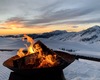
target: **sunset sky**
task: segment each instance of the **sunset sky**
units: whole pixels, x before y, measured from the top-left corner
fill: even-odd
[[[48,32],[56,30],[66,30],[71,32],[74,31],[80,31],[86,29],[95,25],[100,25],[100,0],[0,0],[0,35],[14,34],[18,34],[35,33],[39,33]]]

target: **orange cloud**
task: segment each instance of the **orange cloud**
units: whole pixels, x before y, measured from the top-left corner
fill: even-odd
[[[27,22],[29,21],[22,18],[14,17],[9,19],[3,23],[0,24],[0,36],[2,34],[6,35],[7,34],[20,34],[35,33],[39,33],[48,32],[56,30],[66,30],[70,32],[74,31],[75,32],[81,31],[82,30],[86,28],[88,27],[81,27],[84,25],[80,25],[76,26],[69,24],[71,25],[61,24],[50,25],[44,26],[46,25],[42,25],[36,24],[38,25],[32,24],[28,24]]]
[[[15,21],[10,21],[12,22],[7,22],[0,24],[0,27],[4,27],[2,28],[7,29],[19,28],[23,28],[24,26],[24,24],[19,23]]]

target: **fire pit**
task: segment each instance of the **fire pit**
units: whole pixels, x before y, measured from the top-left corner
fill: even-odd
[[[17,54],[17,55],[14,56],[10,58],[3,63],[4,66],[12,70],[14,72],[11,72],[9,79],[10,80],[33,80],[31,79],[38,80],[65,80],[65,78],[63,74],[63,69],[69,65],[75,60],[75,56],[69,54],[64,52],[58,51],[54,51],[50,49],[46,46],[40,41],[37,41],[37,42],[33,44],[32,38],[29,37],[26,35],[23,37],[28,39],[28,43],[30,41],[31,45],[29,46],[27,51],[23,51],[23,49],[20,49]],[[31,41],[29,40],[31,39]],[[30,54],[31,53],[33,54]]]
[[[31,80],[29,78],[36,80],[44,80],[42,79],[47,80],[65,80],[63,73],[63,69],[72,63],[75,59],[75,57],[67,53],[59,51],[53,51],[57,53],[57,55],[59,55],[62,59],[63,57],[61,64],[58,65],[53,67],[46,68],[32,69],[21,69],[14,67],[13,62],[13,60],[18,58],[18,56],[17,55],[12,57],[4,62],[3,65],[8,68],[14,71],[15,72],[11,73],[9,80],[23,80],[21,79],[27,80]],[[14,78],[15,79],[10,79],[10,78]]]

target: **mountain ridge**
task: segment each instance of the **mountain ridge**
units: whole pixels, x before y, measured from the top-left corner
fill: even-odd
[[[96,42],[100,42],[100,26],[96,25],[92,27],[82,31],[78,32],[68,32],[62,35],[63,34],[61,34],[57,36],[53,36],[48,39],[51,39],[55,40],[68,41],[74,41],[87,42],[92,43]]]
[[[39,34],[28,34],[29,36],[35,39],[36,38],[47,38],[51,40],[55,40],[66,41],[71,41],[86,42],[92,43],[96,42],[100,42],[100,26],[96,25],[94,26],[89,28],[85,30],[83,30],[79,32],[68,32],[65,30],[57,30],[50,32]],[[0,36],[5,38],[9,37],[14,38],[17,38],[24,36],[22,35],[14,35],[16,36],[12,35],[8,35],[6,36]]]

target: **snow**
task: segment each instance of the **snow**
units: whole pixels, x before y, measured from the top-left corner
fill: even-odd
[[[62,34],[50,37],[49,39],[51,40],[55,40],[68,41],[72,41],[76,42],[74,41],[79,42],[90,43],[91,44],[96,43],[96,42],[100,44],[100,26],[96,26],[98,25],[94,26],[85,30],[78,32],[69,32]]]
[[[98,62],[99,63],[93,62],[91,62],[91,64],[87,62],[89,61],[81,61],[83,60],[76,61],[78,60],[74,61],[74,63],[73,63],[66,68],[65,67],[64,73],[67,79],[70,80],[100,80],[100,74],[99,76],[100,72],[100,68],[98,66],[98,68],[95,66],[93,65],[98,64],[100,63]],[[67,78],[67,76],[68,76],[68,77]]]
[[[8,69],[2,65],[4,61],[12,56],[14,56],[16,52],[17,51],[7,52],[3,51],[5,52],[0,52],[0,80],[8,80],[11,70]]]
[[[64,71],[64,75],[66,79],[67,80],[100,80],[100,63],[98,62],[91,61],[80,59],[78,60],[76,60],[71,64],[62,71]],[[35,40],[40,40],[50,48],[55,50],[59,50],[59,48],[72,49],[77,51],[71,53],[75,54],[73,53],[78,54],[90,56],[92,56],[100,58],[100,52],[99,54],[100,50],[100,46],[98,43],[96,47],[96,43],[94,44],[86,44],[79,42],[71,42],[73,41],[64,42],[55,40],[41,39],[37,39]],[[0,50],[0,80],[8,80],[11,70],[10,70],[2,65],[3,62],[12,56],[16,54],[16,51],[9,52],[5,51],[1,52]],[[0,49],[19,49],[20,47],[24,47],[24,43],[26,42],[22,42],[21,39],[5,38],[0,38]]]

